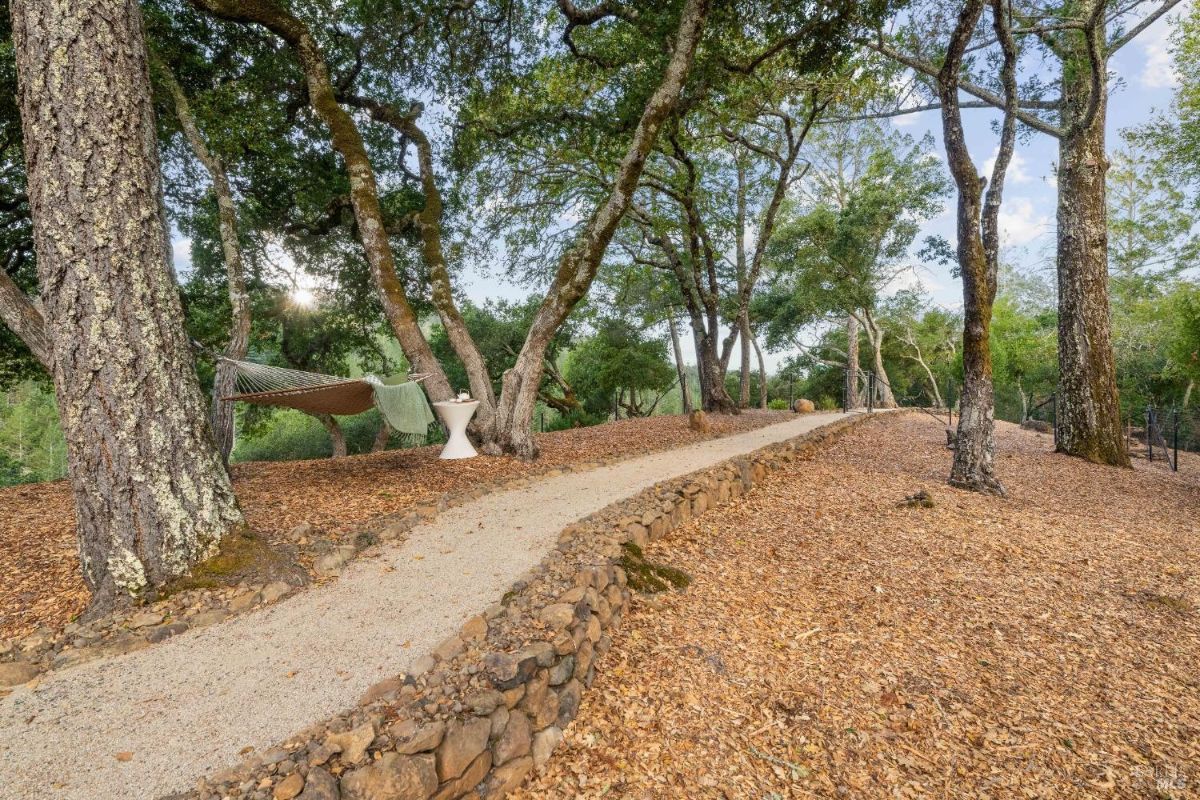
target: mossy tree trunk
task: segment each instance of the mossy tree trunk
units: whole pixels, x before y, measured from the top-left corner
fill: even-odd
[[[215,553],[224,534],[242,523],[227,474],[212,441],[203,395],[197,382],[176,285],[173,281],[143,28],[139,8],[134,0],[90,0],[65,4],[16,0],[11,7],[30,201],[46,329],[52,343],[53,375],[76,507],[82,574],[93,595],[89,614],[102,611],[130,596],[188,572],[193,564]]]
[[[937,81],[942,106],[943,136],[949,166],[958,191],[957,215],[958,259],[963,285],[964,309],[963,356],[964,383],[960,398],[960,414],[949,484],[984,493],[1004,495],[1004,488],[995,475],[994,394],[990,338],[992,311],[996,293],[1000,243],[998,220],[1005,174],[1013,153],[1016,129],[1016,73],[1017,53],[1002,0],[992,0],[994,29],[1005,56],[1001,76],[1008,101],[997,155],[986,197],[982,197],[985,181],[979,175],[969,153],[962,124],[959,100],[959,77],[964,54],[986,5],[985,0],[969,0],[962,10],[948,46],[946,60]]]
[[[1083,0],[1075,12],[1082,18],[1099,17],[1090,36],[1066,36],[1059,41],[1063,49],[1062,124],[1064,135],[1059,139],[1057,237],[1059,387],[1056,405],[1056,442],[1059,451],[1103,464],[1129,466],[1129,458],[1122,430],[1111,329],[1107,244],[1106,175],[1109,163],[1105,151],[1107,71],[1104,53],[1092,54],[1098,65],[1089,67],[1089,47],[1104,48],[1103,0]]]

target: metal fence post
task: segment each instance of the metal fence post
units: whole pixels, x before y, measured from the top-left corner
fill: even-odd
[[[844,378],[842,390],[842,401],[843,413],[848,413],[849,409],[849,392],[850,370],[846,369],[844,374]]]
[[[1179,412],[1177,408],[1173,410],[1173,446],[1174,456],[1172,466],[1172,471],[1178,471],[1179,434]]]
[[[868,413],[873,412],[873,406],[875,386],[875,373],[872,371],[868,371]]]
[[[1146,409],[1145,416],[1146,423],[1145,430],[1145,434],[1148,453],[1148,461],[1153,462],[1153,435],[1152,431],[1153,421],[1153,410],[1152,405],[1148,405]]]

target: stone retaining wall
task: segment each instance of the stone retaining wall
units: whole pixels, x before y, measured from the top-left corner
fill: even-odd
[[[189,798],[252,798],[256,800],[419,800],[503,796],[546,762],[578,711],[584,690],[594,681],[597,662],[612,645],[611,635],[629,606],[631,594],[626,573],[618,564],[626,542],[643,545],[746,492],[773,470],[801,457],[871,417],[864,415],[842,420],[796,438],[653,487],[564,528],[556,547],[537,567],[519,578],[499,603],[467,621],[463,628],[415,665],[412,673],[386,680],[368,690],[357,707],[199,783]]]

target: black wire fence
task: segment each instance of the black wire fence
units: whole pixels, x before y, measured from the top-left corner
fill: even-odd
[[[1178,471],[1180,465],[1179,454],[1200,451],[1200,412],[1194,409],[1160,408],[1151,403],[1143,408],[1135,408],[1126,414],[1123,425],[1130,457],[1165,463],[1173,471]],[[1057,396],[1053,393],[1040,400],[1032,398],[1021,426],[1054,434],[1057,442],[1056,418]]]

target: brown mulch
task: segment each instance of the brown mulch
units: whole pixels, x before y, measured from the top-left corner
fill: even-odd
[[[1200,459],[1186,461],[1177,475],[1141,461],[1131,470],[1105,468],[1051,453],[1050,437],[1000,425],[998,471],[1011,495],[1004,500],[953,490],[943,483],[950,463],[943,429],[925,416],[873,420],[807,460],[775,473],[761,488],[651,545],[646,556],[683,569],[695,578],[688,590],[636,601],[560,749],[520,796],[636,798],[1200,798]],[[932,494],[933,508],[909,507],[901,502],[924,487]]]
[[[711,437],[689,430],[685,416],[664,416],[615,422],[592,427],[537,435],[541,456],[533,464],[508,457],[447,461],[438,460],[441,445],[337,459],[283,462],[258,462],[236,465],[233,470],[236,491],[249,525],[273,541],[304,521],[333,536],[351,531],[370,520],[485,483],[509,479],[583,461],[593,461],[674,448],[705,439],[747,431],[789,418],[787,412],[747,412],[731,417],[711,417]],[[59,628],[83,610],[89,597],[78,567],[73,502],[67,481],[0,488],[0,639],[20,637],[40,626]]]

